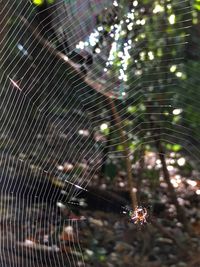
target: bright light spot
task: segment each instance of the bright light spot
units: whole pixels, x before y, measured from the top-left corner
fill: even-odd
[[[192,186],[195,187],[197,184],[197,182],[192,180],[187,179],[187,183]]]
[[[128,13],[127,16],[127,18],[132,19],[133,21],[134,17],[134,13]]]
[[[68,235],[72,235],[73,233],[73,227],[72,226],[68,226],[64,228],[64,230]]]
[[[138,4],[138,1],[133,1],[133,5],[135,8]]]
[[[140,76],[142,74],[142,70],[136,70],[135,73],[136,76]]]
[[[183,158],[181,158],[177,160],[178,165],[180,166],[184,166],[185,164],[185,159]]]
[[[156,164],[161,164],[161,160],[159,159],[157,159],[156,162]]]
[[[178,78],[182,77],[183,73],[181,72],[177,72],[176,75]]]
[[[87,206],[87,205],[84,201],[80,201],[79,205],[83,207]]]
[[[153,9],[153,13],[156,14],[156,13],[163,12],[164,11],[164,7],[160,6],[162,5],[156,4],[155,8]]]
[[[199,195],[200,195],[200,189],[198,189],[197,191],[196,189],[196,194]]]
[[[75,184],[75,187],[79,189],[84,189],[80,186]]]
[[[33,4],[38,5],[42,5],[43,4],[43,0],[33,0]]]
[[[132,192],[136,193],[137,192],[137,188],[132,188]]]
[[[153,60],[154,58],[153,52],[151,51],[149,51],[148,54],[150,60]]]
[[[58,165],[57,168],[59,171],[63,171],[64,170],[64,166],[60,165]]]
[[[126,35],[126,31],[121,31],[121,35],[124,36],[122,35]]]
[[[138,20],[136,20],[136,24],[139,25],[141,24],[141,22],[138,18]]]
[[[123,69],[120,69],[120,74],[119,79],[122,80],[127,81],[127,75],[125,74]]]
[[[34,241],[26,239],[25,241],[25,245],[26,245],[30,246],[34,244]]]
[[[72,170],[74,166],[70,163],[66,162],[64,164],[64,171],[68,171],[67,172]]]
[[[114,60],[115,56],[114,58],[114,54],[117,50],[117,43],[115,42],[113,42],[111,48],[109,56],[108,61],[110,61]]]
[[[15,87],[21,91],[22,91],[22,90],[16,82],[10,78],[9,78],[12,83]]]
[[[113,3],[114,6],[118,6],[118,4],[116,0],[113,2]]]
[[[101,51],[100,48],[96,48],[95,51],[98,55]]]
[[[125,186],[124,182],[120,182],[119,185],[120,187],[124,187]]]
[[[170,162],[170,164],[175,164],[175,160],[173,159],[171,159]]]
[[[67,195],[67,192],[65,190],[61,190],[61,194]]]
[[[176,189],[179,185],[179,184],[176,179],[173,178],[170,180],[172,184]]]
[[[57,206],[61,208],[64,208],[66,206],[61,203],[62,202],[57,202]]]
[[[170,171],[171,171],[175,168],[171,165],[170,165],[166,167],[168,168],[167,169]]]
[[[179,115],[182,111],[182,109],[174,109],[173,111],[173,115]]]
[[[175,15],[173,14],[171,14],[168,19],[168,20],[171,25],[175,23]]]
[[[97,29],[99,30],[97,31],[102,31],[103,29],[102,25],[101,27],[100,25]]]
[[[177,155],[173,152],[171,152],[170,155],[170,157],[175,157]]]
[[[177,66],[176,65],[172,65],[170,68],[170,72],[175,72],[177,68]]]
[[[78,45],[78,48],[83,49],[84,49],[84,42],[82,41],[80,41]]]
[[[125,74],[123,79],[126,83],[128,79],[127,78],[127,74],[126,76]],[[123,92],[122,95],[125,95],[127,93]]]
[[[88,130],[84,130],[82,129],[78,131],[79,134],[84,136],[88,136],[89,135],[89,131]]]
[[[175,174],[175,177],[178,183],[179,182],[180,184],[181,180],[181,176],[177,174],[176,176]]]
[[[145,60],[145,52],[143,50],[142,53],[141,51],[139,55],[140,57],[140,58],[142,61]]]
[[[131,31],[133,27],[133,22],[132,22],[128,24],[127,27],[129,31]]]
[[[17,46],[20,51],[26,56],[28,55],[28,51],[25,49],[24,48],[21,44],[18,44]]]
[[[94,253],[92,250],[86,249],[85,252],[90,256],[92,256]]]
[[[144,25],[146,21],[144,20],[146,19],[143,19],[140,21],[141,25]]]
[[[68,60],[69,62],[69,58],[68,57],[64,55],[63,58],[63,60],[67,62]]]
[[[98,42],[98,38],[97,37],[99,36],[99,32],[97,31],[92,33],[91,33],[89,37],[89,42],[91,46],[96,46],[94,45]]]
[[[118,57],[122,57],[121,58],[123,57],[123,52],[121,51],[118,52]]]
[[[108,127],[109,126],[105,123],[103,123],[100,127],[101,130],[103,131],[107,129]]]
[[[167,9],[171,9],[172,8],[171,4],[168,4],[167,7]]]

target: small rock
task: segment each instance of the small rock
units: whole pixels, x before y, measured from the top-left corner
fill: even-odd
[[[169,244],[173,244],[173,241],[170,239],[161,237],[157,239],[157,242]]]
[[[89,218],[89,222],[98,226],[101,227],[103,226],[103,222],[100,220],[95,219],[93,218]]]
[[[121,242],[117,242],[115,248],[114,248],[116,252],[121,253],[126,252],[130,252],[134,250],[134,247],[124,242],[123,242],[119,241]]]
[[[110,254],[110,260],[116,262],[114,261],[118,261],[118,257],[117,253],[114,253],[114,252]]]
[[[153,248],[153,251],[156,253],[160,251],[160,248],[156,246],[156,247]]]
[[[179,262],[177,266],[180,267],[187,267],[188,265],[187,264],[183,262]]]
[[[171,254],[168,255],[168,256],[170,260],[176,260],[177,258],[175,255]]]

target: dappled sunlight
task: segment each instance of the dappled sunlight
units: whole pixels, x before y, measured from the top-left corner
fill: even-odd
[[[1,199],[0,203],[1,259],[0,266],[4,267],[33,265],[40,267],[55,266],[86,267],[144,267],[195,267],[200,265],[199,251],[200,245],[200,176],[199,161],[200,157],[199,108],[200,97],[198,72],[200,68],[199,47],[200,42],[199,23],[200,1],[157,0],[149,1],[109,0],[68,1],[60,0],[0,1],[1,38],[0,47],[1,66],[0,71],[1,124],[0,141]]]

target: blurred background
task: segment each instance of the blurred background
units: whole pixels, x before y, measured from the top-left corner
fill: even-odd
[[[200,141],[200,115],[199,111],[200,95],[199,75],[200,69],[200,0],[134,0],[18,0],[10,1],[1,0],[0,5],[0,143],[0,214],[1,267],[22,266],[32,266],[45,267],[49,266],[142,267],[200,267],[200,179],[199,175]]]

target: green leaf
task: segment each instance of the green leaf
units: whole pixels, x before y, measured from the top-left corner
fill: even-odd
[[[177,152],[181,150],[182,148],[179,144],[176,144],[172,145],[172,150],[175,152]]]
[[[106,256],[105,255],[101,255],[100,254],[99,259],[101,262],[105,262],[106,260]]]
[[[195,9],[198,9],[196,10],[200,11],[200,4],[197,4],[197,3],[193,5]]]
[[[117,148],[118,151],[123,151],[124,149],[123,145],[118,145]]]
[[[166,148],[169,150],[172,150],[172,145],[170,144],[166,144]]]
[[[128,112],[132,114],[136,112],[137,108],[136,106],[129,106],[127,109]]]

